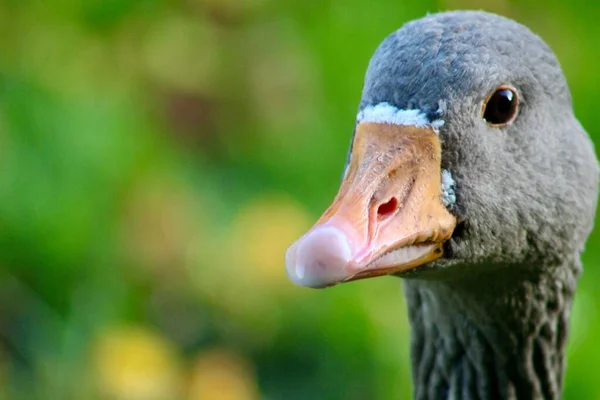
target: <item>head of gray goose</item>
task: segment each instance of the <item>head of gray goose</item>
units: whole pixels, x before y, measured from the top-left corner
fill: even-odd
[[[580,257],[594,221],[598,188],[598,163],[591,140],[574,115],[570,92],[559,64],[551,49],[529,29],[511,20],[483,12],[450,12],[430,15],[405,25],[382,41],[369,63],[343,180],[337,196],[315,225],[287,250],[285,263],[290,280],[301,286],[323,288],[350,281],[384,275],[400,276],[403,282],[411,328],[411,350],[415,399],[499,398],[554,399],[561,397],[570,306],[582,268]]]

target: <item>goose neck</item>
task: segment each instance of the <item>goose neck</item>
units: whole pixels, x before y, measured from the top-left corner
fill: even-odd
[[[565,267],[549,269],[505,269],[513,266],[482,274],[474,274],[467,278],[440,280],[406,279],[404,284],[412,333],[411,345],[415,399],[557,399],[561,397],[564,368],[564,352],[568,334],[568,320],[579,267]]]

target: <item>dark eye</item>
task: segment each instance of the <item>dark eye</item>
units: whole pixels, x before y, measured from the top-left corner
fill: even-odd
[[[508,87],[499,87],[486,101],[484,104],[483,113],[483,119],[490,125],[496,127],[504,126],[513,121],[517,113],[518,105],[518,97],[515,89]]]

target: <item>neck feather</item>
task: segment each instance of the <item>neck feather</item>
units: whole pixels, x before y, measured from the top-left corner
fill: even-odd
[[[578,262],[565,266],[542,269],[508,265],[494,270],[485,266],[476,269],[486,271],[484,275],[473,271],[465,277],[439,280],[407,279],[404,284],[412,330],[412,350],[414,393],[416,399],[557,399],[561,397],[564,366],[564,352],[568,331],[568,318],[580,266]]]

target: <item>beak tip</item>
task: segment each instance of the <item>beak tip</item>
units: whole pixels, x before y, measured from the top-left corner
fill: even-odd
[[[343,232],[333,226],[318,226],[301,238],[286,251],[286,271],[291,281],[300,286],[319,288],[329,286],[347,278],[349,274],[348,269],[352,254],[348,238]]]

